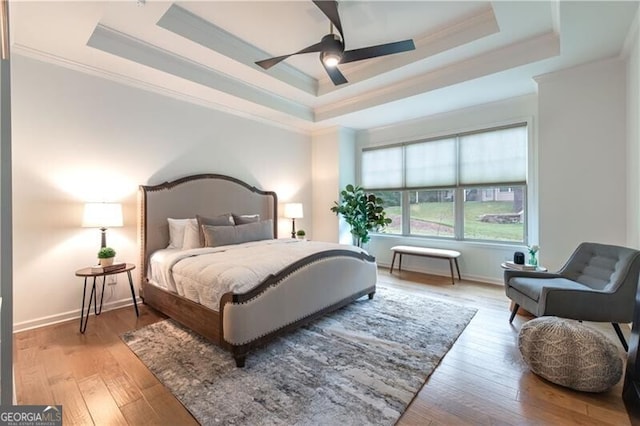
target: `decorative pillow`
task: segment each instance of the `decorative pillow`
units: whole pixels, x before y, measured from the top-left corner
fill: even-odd
[[[184,239],[185,227],[189,221],[195,221],[195,219],[180,219],[168,218],[169,234],[169,244],[167,248],[181,249],[183,245]]]
[[[183,250],[204,247],[200,242],[200,235],[197,220],[195,219],[190,219],[186,225],[184,229],[184,237],[182,247]]]
[[[203,247],[205,244],[205,238],[202,229],[204,225],[211,226],[230,226],[234,225],[233,215],[229,214],[224,214],[211,218],[205,217],[198,215],[196,215],[199,238],[200,247]]]
[[[239,215],[233,214],[233,220],[235,224],[235,225],[239,225],[257,222],[261,221],[260,220],[260,216],[259,214],[247,215]]]
[[[202,229],[205,236],[205,246],[210,247],[244,243],[245,242],[265,240],[274,238],[273,233],[273,221],[271,219],[263,221],[257,222],[229,227],[230,226],[213,226],[203,225]]]
[[[526,322],[521,328],[518,338],[519,349],[525,361],[534,373],[551,382],[580,391],[593,392],[603,392],[615,385],[621,379],[623,370],[623,363],[616,345],[603,334],[574,320],[563,319],[556,317],[541,317]]]

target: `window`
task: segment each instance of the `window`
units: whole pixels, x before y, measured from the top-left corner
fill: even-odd
[[[385,208],[393,223],[383,232],[404,235],[457,239],[499,241],[524,243],[526,239],[526,214],[527,128],[525,122],[515,125],[384,147],[364,149],[361,158],[361,185],[385,200]]]
[[[454,193],[450,190],[423,190],[419,191],[409,191],[409,204],[410,228],[412,234],[421,236],[454,237],[454,219],[455,215],[454,202]]]
[[[402,203],[402,193],[399,191],[377,191],[372,193],[374,193],[376,197],[380,197],[383,201],[387,217],[391,219],[392,223],[386,226],[381,232],[389,234],[402,234],[402,211],[401,207]]]

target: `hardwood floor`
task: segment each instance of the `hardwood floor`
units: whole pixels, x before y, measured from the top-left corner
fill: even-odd
[[[501,286],[465,281],[451,285],[449,277],[439,277],[403,271],[392,275],[380,269],[378,284],[392,286],[458,304],[476,307],[478,312],[421,390],[399,421],[397,425],[454,425],[458,424],[489,425],[511,424],[560,425],[626,425],[630,424],[621,398],[622,382],[606,393],[594,394],[575,392],[547,382],[531,373],[521,359],[517,346],[517,335],[521,324],[529,318],[517,316],[512,325],[508,323],[509,303]],[[197,423],[184,407],[167,391],[120,339],[121,333],[162,320],[164,315],[142,305],[137,320],[131,307],[103,313],[97,318],[91,316],[85,335],[79,334],[79,320],[15,334],[14,360],[17,400],[19,404],[62,404],[65,425],[118,425],[189,425]],[[611,325],[589,324],[603,332],[620,346]]]

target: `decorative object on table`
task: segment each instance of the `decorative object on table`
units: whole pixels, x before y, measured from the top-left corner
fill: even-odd
[[[296,232],[297,239],[304,240],[306,237],[306,232],[303,230],[301,229]]]
[[[536,266],[528,264],[521,264],[509,261],[507,261],[502,264],[504,269],[509,269],[525,271],[536,271],[541,269],[545,271],[546,271],[546,268],[540,268]]]
[[[127,265],[127,264],[123,262],[121,263],[115,263],[110,265],[100,266],[101,265],[93,266],[91,268],[91,272],[94,273],[98,274],[103,273],[108,273],[116,271],[123,269],[125,269]]]
[[[537,254],[539,250],[539,246],[537,245],[532,245],[528,247],[529,255],[529,260],[528,264],[533,266],[537,266],[538,265],[538,261]]]
[[[518,345],[524,360],[534,373],[553,383],[580,391],[593,392],[602,392],[611,388],[621,379],[623,363],[618,349],[615,344],[600,332],[574,320],[563,319],[556,317],[541,317],[527,322],[521,328],[518,338]]]
[[[99,264],[102,268],[113,264],[116,253],[114,249],[110,247],[102,247],[98,252],[97,256],[99,260]]]
[[[89,227],[100,228],[101,232],[101,248],[106,246],[106,230],[110,227],[122,227],[123,225],[122,205],[120,203],[92,202],[85,204],[82,227]]]
[[[284,217],[292,220],[292,225],[291,238],[296,238],[295,219],[303,218],[303,207],[302,203],[286,203],[284,207]]]
[[[555,316],[593,322],[611,322],[625,351],[628,345],[618,323],[630,323],[633,319],[634,304],[640,269],[640,251],[625,247],[588,242],[579,245],[562,268],[557,273],[550,273],[509,270],[504,271],[505,294],[514,302],[509,322],[513,321],[519,307],[538,317],[547,316]]]
[[[474,315],[475,309],[428,298],[422,295],[378,286],[375,299],[364,298],[281,337],[250,357],[243,369],[238,369],[228,353],[168,319],[125,334],[122,339],[150,370],[181,402],[201,424],[240,424],[253,425],[282,424],[331,425],[336,424],[369,425],[374,424],[393,425],[398,419]]]
[[[525,263],[525,256],[523,252],[515,252],[514,255],[513,259],[513,263],[517,265],[524,265]]]
[[[383,205],[383,200],[373,194],[368,194],[360,187],[349,184],[341,192],[341,198],[340,202],[335,202],[331,210],[338,215],[341,215],[350,227],[354,245],[361,247],[370,240],[369,232],[378,231],[390,224],[392,220],[386,217]]]

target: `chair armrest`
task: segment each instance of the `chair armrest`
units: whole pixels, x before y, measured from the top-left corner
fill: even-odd
[[[581,290],[573,289],[563,289],[543,288],[540,297],[540,314],[587,321],[624,323],[632,321],[633,314],[633,310],[628,308],[629,304],[613,293],[600,290],[590,289]]]
[[[561,274],[547,272],[516,270],[504,270],[504,280],[505,284],[508,283],[511,278],[518,277],[536,278],[543,279],[558,278],[562,278]]]

